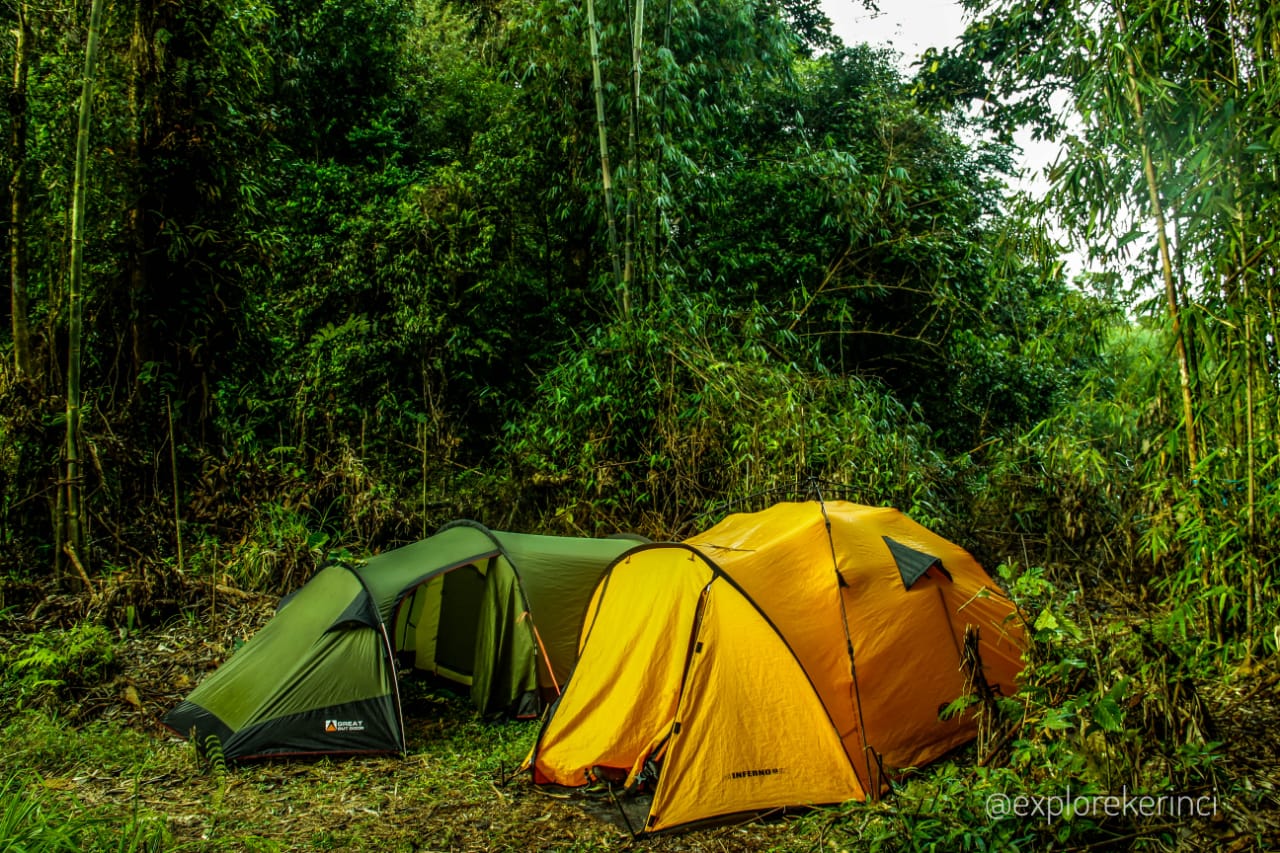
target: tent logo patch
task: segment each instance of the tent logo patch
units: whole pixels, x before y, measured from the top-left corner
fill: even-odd
[[[779,774],[783,772],[780,768],[765,768],[761,769],[753,769],[733,771],[729,774],[728,778],[733,779],[739,779],[752,777],[769,776]]]
[[[325,733],[333,733],[363,731],[365,727],[363,720],[348,720],[326,719],[324,726]]]

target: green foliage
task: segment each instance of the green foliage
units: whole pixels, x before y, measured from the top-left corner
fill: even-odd
[[[329,539],[323,531],[309,531],[306,515],[275,502],[267,502],[258,509],[256,523],[243,543],[226,557],[226,575],[238,589],[273,592],[281,594],[299,586],[323,560],[323,549]]]
[[[941,516],[942,459],[930,451],[928,432],[917,416],[871,380],[805,372],[793,363],[776,360],[767,343],[776,328],[774,319],[761,312],[740,314],[708,300],[668,305],[663,314],[603,329],[544,379],[533,405],[507,423],[514,472],[533,487],[526,500],[539,496],[563,507],[558,520],[572,527],[574,512],[600,519],[646,518],[665,534],[687,526],[697,512],[789,487],[793,492],[811,477],[834,482],[864,501],[893,503],[930,522]]]
[[[1126,838],[1149,837],[1154,843],[1171,843],[1177,834],[1216,815],[1222,793],[1216,742],[1207,736],[1208,719],[1190,680],[1203,665],[1182,656],[1184,649],[1162,642],[1167,624],[1096,623],[1080,590],[1065,591],[1052,582],[1045,568],[1002,564],[998,574],[1027,617],[1031,643],[1018,692],[979,712],[991,751],[972,763],[966,755],[896,782],[891,796],[880,803],[851,805],[805,818],[799,825],[839,845],[877,851],[1018,850],[1077,849]],[[1174,808],[1182,808],[1181,821],[1168,822]]]
[[[220,739],[215,735],[210,734],[203,743],[195,745],[198,755],[206,762],[211,775],[218,779],[225,778],[228,768]]]
[[[934,519],[947,515],[931,447],[968,448],[998,426],[1032,419],[1070,376],[1053,352],[1027,344],[1044,335],[1058,282],[1000,243],[999,152],[968,149],[944,122],[918,111],[889,57],[864,49],[837,49],[797,64],[797,55],[827,43],[822,13],[811,2],[671,4],[644,18],[638,67],[631,56],[634,6],[602,1],[599,33],[618,200],[642,330],[615,327],[582,7],[550,3],[460,5],[436,0],[260,3],[205,0],[188,4],[143,3],[136,19],[114,18],[104,50],[103,146],[89,246],[87,494],[110,523],[94,527],[105,559],[125,567],[138,556],[165,566],[177,524],[200,547],[187,561],[253,590],[295,584],[327,548],[350,542],[369,548],[422,535],[455,514],[483,514],[537,479],[580,479],[587,497],[543,490],[501,515],[516,523],[582,516],[598,497],[618,525],[675,529],[709,506],[819,473]],[[12,415],[19,457],[4,456],[4,476],[27,491],[3,504],[0,549],[20,529],[22,553],[47,558],[47,504],[56,507],[57,428]],[[59,86],[72,76],[69,47],[44,39],[32,93],[33,158],[56,176]],[[33,314],[55,318],[56,214],[66,189],[50,185],[33,220]],[[848,421],[909,429],[868,468],[829,438]],[[643,401],[609,387],[583,408],[547,409],[547,390],[595,371],[602,386],[642,379]],[[736,394],[774,435],[767,439],[696,422],[703,412],[724,415]],[[741,338],[687,342],[642,341],[664,323],[704,328],[723,323]],[[592,419],[630,418],[615,444],[561,460],[562,443],[591,446]],[[569,366],[584,340],[603,364]],[[658,386],[673,370],[681,389],[667,401]],[[41,412],[15,391],[12,412]],[[634,353],[628,365],[610,355],[615,344]]]
[[[156,741],[152,733],[122,728],[109,722],[92,720],[79,727],[69,716],[58,713],[58,708],[22,708],[9,719],[1,731],[9,748],[6,755],[13,768],[34,770],[47,777],[59,777],[73,775],[87,767],[113,774],[131,775],[135,771],[141,772],[155,753]]]
[[[1008,150],[998,146],[964,144],[947,120],[920,111],[888,54],[864,46],[839,50],[801,64],[795,80],[759,84],[752,107],[735,115],[741,140],[736,156],[715,174],[716,195],[707,195],[689,226],[699,251],[683,260],[686,275],[746,311],[753,305],[783,317],[788,340],[775,342],[792,359],[844,374],[875,375],[909,405],[918,405],[945,445],[955,451],[979,445],[997,431],[1046,416],[1089,357],[1077,328],[1098,313],[1092,303],[1069,292],[1044,233],[1002,198]]]
[[[1247,660],[1255,654],[1265,656],[1275,651],[1278,640],[1268,628],[1280,623],[1276,568],[1280,558],[1266,549],[1260,549],[1250,535],[1251,528],[1274,530],[1280,522],[1280,497],[1274,488],[1264,489],[1253,502],[1248,501],[1246,481],[1234,478],[1224,479],[1218,473],[1222,452],[1207,458],[1202,468],[1212,474],[1187,486],[1177,481],[1153,485],[1148,489],[1169,508],[1145,534],[1143,544],[1156,557],[1178,556],[1177,567],[1158,578],[1154,586],[1173,604],[1173,615],[1182,638],[1197,636],[1207,624],[1207,633],[1214,638],[1239,637],[1240,641],[1226,644],[1229,655]]]
[[[1010,751],[1009,764],[1026,779],[1052,781],[1060,787],[1068,783],[1081,792],[1126,790],[1135,793],[1161,793],[1206,787],[1215,781],[1213,728],[1193,681],[1206,670],[1205,663],[1194,656],[1194,645],[1178,639],[1167,616],[1148,623],[1136,618],[1126,623],[1098,625],[1090,609],[1094,606],[1078,590],[1064,594],[1048,580],[1043,568],[1023,570],[1007,564],[1000,569],[1013,597],[1033,616],[1032,647],[1019,695],[1003,705],[1021,724]]]
[[[0,785],[0,849],[17,853],[52,853],[56,851],[79,851],[73,831],[67,826],[67,815],[50,809],[49,797],[42,793],[38,782],[32,782],[20,776],[7,776]]]
[[[1118,2],[1100,10],[1088,4],[974,0],[965,4],[974,17],[959,47],[927,57],[917,88],[930,103],[981,96],[986,124],[1004,134],[1022,124],[1063,143],[1041,209],[1067,225],[1069,239],[1119,282],[1133,308],[1161,328],[1178,376],[1153,388],[1138,410],[1167,405],[1180,415],[1165,419],[1166,434],[1146,436],[1170,461],[1140,471],[1137,485],[1159,505],[1140,530],[1149,558],[1170,564],[1161,587],[1181,608],[1191,599],[1199,632],[1247,657],[1266,646],[1275,608],[1270,593],[1274,561],[1262,543],[1274,538],[1275,518],[1266,478],[1280,452],[1273,413],[1276,400],[1274,238],[1276,124],[1270,106],[1277,99],[1274,44],[1280,21],[1272,3],[1199,4]]]
[[[120,727],[112,723],[94,722],[78,730],[66,719],[44,711],[24,709],[12,716],[0,731],[6,745],[6,777],[0,785],[0,849],[19,851],[70,851],[130,853],[173,849],[165,818],[143,806],[144,791],[142,779],[152,774],[158,748],[152,734]],[[84,780],[100,774],[132,792],[124,811],[117,814],[95,802],[79,800],[75,795]],[[97,672],[91,684],[104,679],[104,673]]]
[[[1060,390],[1059,404],[1050,417],[1022,430],[1006,429],[969,457],[971,466],[965,470],[966,506],[973,527],[982,526],[980,519],[997,519],[983,547],[998,555],[1017,554],[1046,565],[1078,567],[1092,583],[1147,584],[1167,554],[1153,555],[1143,541],[1159,525],[1168,504],[1143,484],[1169,478],[1170,458],[1162,438],[1171,425],[1167,408],[1152,404],[1150,394],[1169,376],[1163,352],[1167,344],[1158,333],[1120,318],[1093,320],[1101,329],[1087,327],[1089,312],[1081,312],[1081,322],[1064,330],[1063,337],[1084,337],[1076,346],[1080,384]]]
[[[396,157],[404,128],[412,124],[413,116],[397,98],[401,56],[398,48],[411,22],[411,4],[381,0],[361,0],[355,3],[301,2],[276,3],[278,22],[272,33],[273,46],[282,60],[275,67],[274,93],[282,112],[285,143],[322,161],[331,159],[348,163]]]
[[[104,626],[83,622],[67,630],[50,629],[23,638],[21,645],[3,653],[0,659],[6,674],[0,688],[13,707],[40,706],[61,699],[71,699],[77,688],[94,683],[111,670],[115,663],[114,635]]]
[[[928,779],[914,778],[896,787],[891,797],[879,803],[857,803],[805,817],[797,823],[801,834],[831,839],[837,849],[864,850],[885,853],[892,851],[936,851],[1039,850],[1046,849],[1033,824],[990,820],[988,798],[1004,784],[1018,784],[1011,774],[1003,771],[967,770],[948,762]]]
[[[120,822],[61,802],[45,790],[42,782],[11,775],[0,784],[0,849],[17,853],[55,853],[59,851],[75,851],[79,853],[155,853],[174,849],[163,817],[144,813],[135,803],[135,809]]]

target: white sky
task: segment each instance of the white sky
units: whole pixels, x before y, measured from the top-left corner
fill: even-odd
[[[880,13],[869,12],[858,0],[822,0],[823,8],[832,21],[835,33],[848,45],[863,42],[887,46],[902,54],[901,65],[907,76],[916,72],[912,65],[928,47],[942,48],[955,44],[967,23],[959,4],[950,0],[879,0]],[[1026,135],[1016,138],[1024,150],[1021,163],[1028,189],[1038,185],[1037,174],[1051,162],[1055,149],[1051,146],[1036,144]]]
[[[859,0],[823,0],[824,10],[833,22],[836,34],[848,45],[862,42],[890,45],[903,54],[906,62],[911,62],[928,47],[942,47],[953,43],[963,30],[965,24],[959,4],[945,0],[880,0],[881,12],[873,13],[865,9]]]
[[[950,0],[879,0],[880,13],[871,13],[857,0],[822,0],[823,9],[832,21],[835,34],[847,44],[868,43],[890,47],[902,55],[901,66],[908,77],[916,73],[913,64],[928,47],[942,48],[955,44],[967,23],[959,4]],[[1015,141],[1022,147],[1022,155],[1019,159],[1022,172],[1021,180],[1015,185],[1031,193],[1042,193],[1046,185],[1042,172],[1054,161],[1057,150],[1056,145],[1032,141],[1028,133],[1015,134]],[[1076,270],[1082,269],[1081,258],[1070,257],[1068,266]]]

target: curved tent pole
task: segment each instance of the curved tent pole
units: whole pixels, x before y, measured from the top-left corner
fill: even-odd
[[[810,484],[815,494],[822,516],[830,550],[833,570],[837,583],[836,592],[839,600],[852,681],[853,703],[857,713],[859,733],[867,775],[867,790],[877,801],[879,797],[879,776],[873,775],[870,754],[873,750],[867,743],[865,724],[855,660],[855,652],[849,626],[849,616],[840,587],[844,585],[843,579],[840,575],[831,522],[827,511],[820,484],[815,478],[810,478]]]
[[[790,654],[811,690],[815,700],[822,709],[836,736],[843,744],[843,736],[836,725],[809,672],[799,659],[787,638],[754,598],[715,560],[694,547],[680,543],[658,543],[651,547],[672,547],[685,548],[693,555],[692,559],[700,559],[712,573],[712,578],[703,589],[691,634],[691,640],[696,637],[705,599],[712,584],[719,580],[725,583],[739,594],[746,603],[750,605],[768,627],[779,639]],[[692,659],[692,652],[686,662],[685,673],[680,681],[683,691],[689,664]],[[857,771],[853,766],[853,759],[846,754],[847,759],[856,777]]]
[[[538,629],[532,614],[528,609],[527,600],[526,601],[526,614],[528,614],[531,629],[533,636],[540,651],[554,690],[557,697],[561,696],[561,690],[552,667],[549,656]]]
[[[470,519],[460,519],[445,524],[437,532],[453,527],[463,526],[475,529],[484,534],[494,545],[512,571],[524,610],[528,617],[530,631],[540,651],[557,697],[562,693],[552,667],[550,659],[537,627],[537,622],[531,608],[520,568],[507,552],[501,541],[488,526]]]
[[[335,562],[356,577],[369,604],[369,609],[375,621],[374,626],[381,635],[384,654],[390,677],[398,726],[399,752],[404,756],[407,752],[407,746],[401,693],[399,687],[399,681],[393,645],[384,620],[377,606],[376,601],[363,576],[356,568],[343,561]]]
[[[740,595],[745,602],[751,606],[791,655],[798,669],[808,684],[815,700],[826,716],[833,732],[843,746],[843,738],[808,671],[800,661],[786,637],[750,594],[723,568],[712,558],[691,546],[674,543],[668,543],[654,547],[684,547],[691,551],[696,558],[701,560],[711,572],[712,578],[703,589],[690,640],[696,637],[705,599],[712,584],[719,580],[723,581]],[[861,784],[853,758],[846,753],[846,759],[855,778]],[[692,657],[691,653],[681,680],[681,690],[683,691]],[[649,834],[645,828],[640,831],[645,835]]]
[[[384,652],[386,652],[391,684],[394,692],[394,698],[399,728],[400,750],[403,757],[407,752],[407,740],[404,721],[402,698],[399,686],[399,679],[392,642],[383,620],[379,617],[379,629],[382,635]]]

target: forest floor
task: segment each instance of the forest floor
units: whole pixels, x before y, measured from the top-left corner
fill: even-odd
[[[634,841],[609,795],[550,794],[515,773],[536,735],[537,721],[481,720],[463,699],[439,690],[409,689],[406,704],[408,756],[312,761],[264,762],[224,768],[199,758],[191,745],[162,726],[158,719],[272,616],[276,599],[243,595],[219,610],[121,634],[111,678],[81,687],[52,718],[60,733],[22,729],[6,720],[7,755],[0,763],[0,778],[22,769],[37,774],[43,795],[71,812],[101,815],[136,828],[140,818],[152,823],[163,844],[104,848],[184,850],[568,851],[634,848],[657,851],[765,851],[864,849],[917,849],[909,837],[882,836],[876,844],[865,843],[849,811],[740,823]],[[1144,844],[1119,838],[1109,849],[1250,850],[1280,849],[1280,662],[1272,662],[1229,682],[1201,685],[1222,740],[1220,762],[1234,789],[1261,793],[1222,805],[1224,813]],[[68,600],[50,599],[0,622],[0,654],[49,621],[62,621],[78,605]],[[893,800],[871,807],[892,818]]]
[[[81,743],[53,742],[47,731],[22,740],[0,764],[0,776],[7,775],[5,764],[36,769],[46,792],[64,801],[70,811],[119,816],[121,823],[140,812],[164,823],[165,850],[204,850],[535,851],[616,850],[636,844],[606,792],[591,796],[546,793],[515,773],[536,735],[538,721],[482,720],[464,697],[418,684],[404,690],[408,756],[254,762],[222,769],[197,756],[193,746],[161,724],[160,719],[273,615],[276,598],[245,596],[210,619],[174,619],[162,627],[134,631],[117,643],[115,673],[109,680],[82,688],[56,716],[72,725],[64,735]],[[643,847],[657,851],[786,849],[787,823],[767,820],[646,840]],[[74,601],[50,599],[24,616],[9,619],[0,646],[16,644],[39,623],[72,621],[52,611],[81,609]]]

